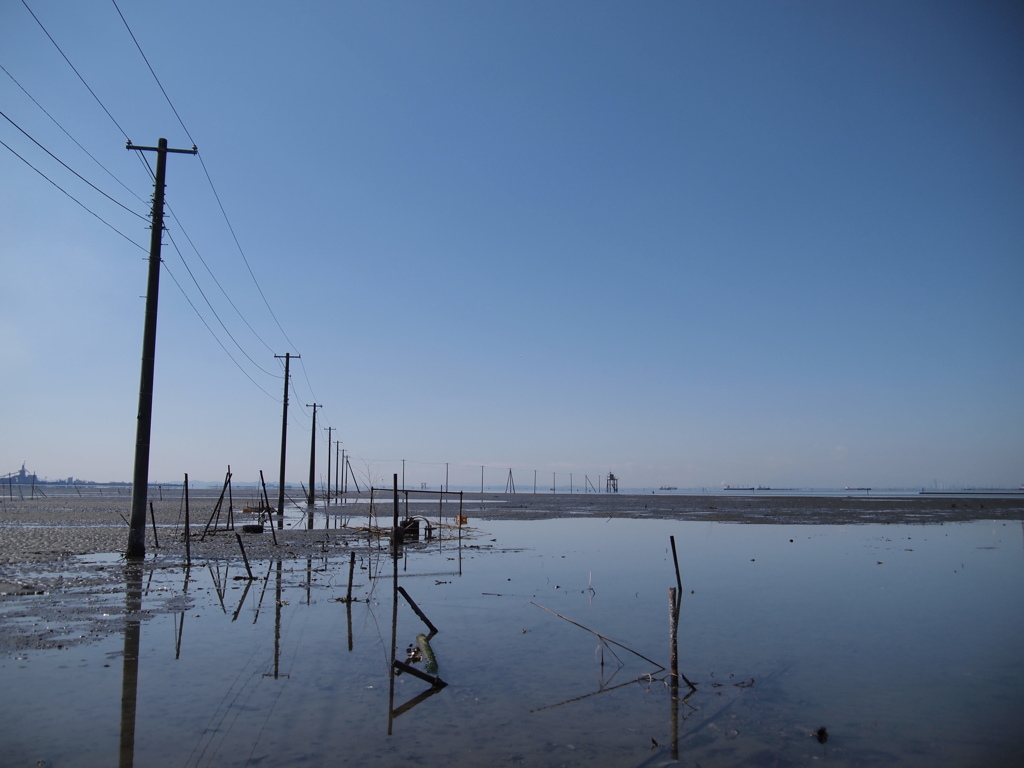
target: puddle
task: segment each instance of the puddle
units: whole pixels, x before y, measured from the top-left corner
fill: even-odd
[[[529,522],[487,521],[473,539],[412,544],[395,560],[386,549],[303,558],[252,562],[253,580],[239,561],[196,562],[187,573],[174,562],[129,569],[114,556],[69,561],[64,585],[46,595],[14,594],[0,600],[4,629],[48,630],[57,638],[50,646],[8,647],[0,658],[1,728],[8,764],[59,766],[159,765],[208,766],[364,764],[413,765],[840,765],[1012,765],[1024,747],[1018,719],[1024,708],[1024,529],[1019,523],[985,522],[939,525],[801,526],[572,518]],[[669,589],[677,585],[669,536],[675,537],[682,588],[676,645],[680,684],[673,690]]]

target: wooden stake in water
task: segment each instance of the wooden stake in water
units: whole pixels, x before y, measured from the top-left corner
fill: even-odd
[[[674,564],[678,590],[681,598],[682,592],[682,587],[679,567],[674,536],[670,536],[670,540]]]
[[[678,760],[678,736],[679,716],[678,712],[679,704],[678,692],[679,684],[678,661],[678,640],[677,633],[679,604],[677,600],[675,588],[669,588],[670,648],[670,674],[671,730],[672,739],[671,746],[671,755],[673,760]]]
[[[350,552],[349,576],[346,597],[346,603],[350,603],[351,601],[353,579],[355,562],[356,557],[354,552]]]
[[[185,522],[184,533],[186,553],[186,560],[187,564],[191,564],[190,549],[190,519],[189,504],[188,481],[188,474],[185,473],[184,491],[185,503]]]
[[[670,641],[670,666],[671,682],[673,690],[673,697],[676,697],[676,688],[678,685],[678,644],[677,640],[678,610],[678,606],[675,588],[669,588]]]
[[[155,548],[159,548],[156,523],[155,520],[155,516],[153,507],[153,503],[151,500],[149,504],[151,520],[154,536],[154,542]]]
[[[236,533],[236,537],[243,557],[243,561],[246,568],[249,580],[253,580],[254,579],[243,543],[240,534]]]
[[[393,474],[393,533],[392,535],[393,549],[397,551],[399,540],[401,533],[399,529],[399,512],[398,489],[398,473]]]

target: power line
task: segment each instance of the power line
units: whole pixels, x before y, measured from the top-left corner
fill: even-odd
[[[116,2],[111,0],[127,31],[168,104],[190,141],[195,145],[195,141],[173,103],[131,28]],[[208,273],[234,310],[253,334],[268,350],[273,350],[259,335],[234,303],[201,254],[172,209],[171,214],[188,242]],[[173,238],[169,236],[182,262],[207,305],[221,326],[235,345],[256,368],[268,375],[274,376],[257,363],[244,349],[227,327],[204,292]]]
[[[159,87],[172,111],[191,142],[194,146],[196,143],[178,113],[140,45],[123,14],[117,4],[116,0],[112,0],[113,4],[133,41]]]
[[[269,351],[273,352],[273,350],[253,327],[239,309],[228,294],[207,263],[175,214],[168,204],[168,209],[180,229],[191,247],[206,269],[208,273],[238,316],[254,335]]]
[[[128,135],[105,106],[83,77],[74,66],[42,23],[29,6],[26,0],[22,0],[22,3],[42,30],[50,40],[96,101],[103,110],[122,134],[126,140],[130,140]]]
[[[91,159],[114,180],[137,199],[141,202],[146,202],[130,187],[122,181],[71,135],[71,133],[55,118],[32,95],[6,68],[0,65],[0,68],[52,122]]]
[[[288,343],[294,348],[295,344],[291,340],[270,304],[247,258],[217,190],[202,155],[199,155],[200,162],[224,220],[254,284],[275,323]],[[128,135],[82,75],[67,56],[39,18],[33,11],[26,0],[22,0],[23,5],[72,70],[124,137],[130,141]],[[118,6],[115,0],[111,0],[125,27],[167,102],[182,128],[194,145],[196,143],[170,98],[125,17]],[[190,276],[217,320],[231,339],[243,354],[260,370],[269,375],[273,375],[266,371],[262,367],[255,363],[229,331],[213,307],[206,295],[202,290],[199,284],[173,239],[170,239]],[[269,349],[271,349],[255,330],[230,298],[205,261],[181,225],[180,221],[174,217],[190,245],[199,257],[207,271],[214,280],[218,287],[228,300],[232,307],[261,343]],[[146,250],[142,246],[132,240],[104,220],[50,179],[5,143],[0,142],[5,147],[61,191],[79,205],[109,227],[141,249]],[[172,274],[172,279],[208,330],[236,366],[262,391],[267,394],[252,378],[248,373],[230,353],[198,311],[195,305],[184,291],[177,279]],[[40,143],[34,142],[70,171],[109,199],[133,213],[146,221],[145,217],[132,211],[105,193],[72,169],[43,147]],[[140,155],[140,161],[148,171],[152,178],[154,173],[147,160]],[[11,120],[7,119],[33,141],[36,141]],[[304,368],[304,373],[307,383],[313,391],[307,374]],[[62,126],[54,120],[60,128],[74,140]],[[301,398],[296,397],[297,400],[301,403]],[[112,176],[108,169],[103,168]],[[167,274],[171,274],[169,268]],[[96,161],[98,165],[104,166]],[[53,118],[47,113],[48,117]],[[36,102],[37,106],[41,106]],[[25,91],[27,95],[31,96]]]
[[[23,129],[8,116],[4,112],[0,111],[0,115],[43,151],[86,184],[115,204],[146,222],[146,217],[132,210],[102,190],[78,173],[59,158]]]
[[[209,325],[199,312],[165,262],[163,262],[163,268],[171,278],[188,303],[218,344],[229,358],[250,381],[261,391],[273,400],[277,399],[265,390],[260,384],[255,381],[230,353],[210,327]]]
[[[1,140],[0,141],[2,145],[51,184],[90,214],[129,242],[145,252],[146,248],[133,240],[101,217],[47,176],[30,162]]]
[[[201,153],[199,159],[210,185],[223,217],[237,248],[258,291],[273,320],[290,346],[295,350],[296,346],[282,326],[265,295],[254,273],[237,236],[211,178]]]
[[[274,375],[260,366],[242,347],[234,337],[212,305],[205,293],[199,284],[172,236],[168,232],[168,236],[174,248],[190,276],[193,282],[216,319],[221,326],[235,345],[249,361],[261,371],[266,374],[273,377]]]
[[[275,323],[293,350],[296,346],[291,340],[278,319],[264,293],[253,271],[227,214],[202,155],[199,155],[200,162],[223,217],[246,267],[263,301]],[[194,145],[196,144],[161,82],[126,19],[117,5],[116,0],[112,0],[114,6],[149,70],[182,128]]]

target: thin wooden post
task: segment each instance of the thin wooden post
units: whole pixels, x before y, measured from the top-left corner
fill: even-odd
[[[399,512],[398,489],[398,474],[394,472],[393,477],[393,529],[392,538],[393,550],[397,551],[401,534],[399,527]]]
[[[243,557],[243,561],[245,565],[247,572],[249,580],[253,580],[254,579],[243,543],[240,534],[236,532],[235,534]]]
[[[263,471],[260,470],[261,487],[262,489],[261,506],[264,512],[265,511],[269,510],[269,500],[265,483]]]
[[[671,754],[673,760],[678,760],[678,744],[679,704],[678,691],[679,685],[678,662],[678,641],[677,632],[679,604],[677,600],[675,588],[669,588],[670,648],[670,683],[671,717],[672,721],[671,730],[672,737]]]
[[[185,503],[185,528],[184,533],[185,537],[186,559],[187,564],[191,564],[190,549],[190,516],[189,503],[188,480],[188,474],[185,473],[184,489]]]
[[[673,697],[676,697],[678,682],[678,645],[677,638],[678,606],[676,594],[676,589],[669,587],[670,649],[670,671],[672,680],[673,692]]]
[[[154,542],[155,548],[159,548],[157,529],[155,520],[155,516],[153,506],[153,502],[150,500],[149,504],[151,520],[154,536]]]
[[[418,617],[424,622],[431,632],[431,636],[438,632],[437,628],[432,623],[407,592],[402,586],[398,586],[398,592],[404,597]]]
[[[355,562],[356,557],[354,552],[350,552],[349,576],[346,597],[346,603],[350,603],[351,601],[353,579]]]
[[[682,586],[675,542],[674,536],[670,536],[671,547],[675,569],[678,590],[681,597],[683,591]]]
[[[228,521],[227,526],[229,530],[234,530],[233,507],[233,496],[231,482],[231,477],[232,475],[230,466],[229,464],[227,469],[228,475],[228,497],[229,503],[228,516]]]

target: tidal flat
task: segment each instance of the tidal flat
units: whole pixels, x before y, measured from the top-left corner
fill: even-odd
[[[689,512],[672,511],[665,497],[568,497],[553,502],[523,494],[464,501],[467,524],[455,525],[456,507],[424,501],[409,510],[421,520],[420,534],[396,550],[365,502],[315,510],[312,531],[302,508],[291,510],[275,547],[269,533],[241,535],[250,562],[247,570],[234,532],[219,530],[194,543],[186,566],[174,500],[156,508],[160,548],[151,538],[142,564],[125,562],[108,543],[126,535],[109,499],[4,506],[0,610],[0,727],[7,765],[433,765],[588,766],[1017,765],[1024,743],[1019,724],[1024,704],[1024,533],[1019,500],[686,500]],[[70,546],[71,528],[89,545]]]

